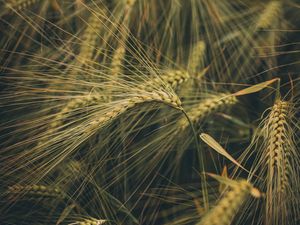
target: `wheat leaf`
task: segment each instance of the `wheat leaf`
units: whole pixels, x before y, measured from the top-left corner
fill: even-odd
[[[201,133],[200,136],[201,139],[208,145],[220,154],[227,158],[228,159],[236,165],[241,168],[247,171],[244,167],[233,158],[218,142],[213,138],[209,135],[204,133]]]
[[[234,96],[238,96],[245,95],[253,93],[258,92],[265,88],[271,84],[275,82],[281,80],[278,78],[274,78],[274,79],[260,83],[247,88],[241,90],[233,94]]]

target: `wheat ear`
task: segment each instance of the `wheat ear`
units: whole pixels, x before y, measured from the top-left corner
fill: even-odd
[[[101,225],[107,222],[107,220],[96,219],[94,218],[90,218],[88,219],[84,219],[84,220],[71,223],[68,225]]]
[[[161,91],[162,92],[156,92],[145,94],[143,94],[124,100],[115,106],[112,111],[106,113],[99,118],[95,120],[93,120],[90,124],[92,129],[101,127],[108,123],[123,113],[130,109],[135,107],[140,104],[151,102],[157,102],[162,103],[177,109],[182,109],[181,107],[181,103],[180,99],[176,96],[170,96],[166,93]]]
[[[298,188],[296,181],[296,186],[292,186],[292,182],[299,180],[293,170],[300,165],[295,165],[296,160],[298,156],[295,145],[293,142],[293,132],[290,128],[289,122],[290,103],[285,101],[277,100],[271,110],[270,114],[266,121],[265,125],[262,130],[265,135],[265,141],[266,145],[262,154],[262,159],[267,159],[266,188],[266,211],[265,220],[267,224],[285,224],[287,221],[289,212],[289,208],[293,203],[291,202],[293,197],[294,188]]]
[[[255,197],[259,197],[259,191],[252,186],[248,181],[244,180],[237,181],[233,181],[234,183],[230,188],[230,190],[226,193],[224,197],[220,199],[216,206],[209,211],[201,220],[197,225],[230,225],[232,220],[241,207],[246,201],[249,196],[252,195]]]
[[[204,41],[199,41],[193,47],[190,54],[188,62],[188,68],[189,72],[195,76],[199,70],[203,69],[204,64],[204,60],[206,48],[206,45]]]
[[[88,19],[87,23],[88,25],[83,34],[81,38],[82,40],[82,45],[80,49],[80,54],[79,52],[78,58],[81,63],[86,66],[86,64],[90,64],[93,58],[93,54],[95,50],[96,43],[99,35],[98,32],[100,32],[101,26],[102,26],[102,22],[99,18],[95,12],[92,12]],[[103,13],[102,11],[99,13]]]
[[[113,121],[130,109],[135,108],[136,106],[148,103],[158,103],[166,105],[182,111],[180,99],[172,93],[168,93],[158,90],[150,93],[143,90],[139,90],[126,99],[122,99],[111,103],[112,104],[107,103],[100,106],[101,111],[92,113],[87,120],[72,128],[63,130],[64,134],[56,133],[56,135],[46,143],[42,142],[31,150],[23,153],[23,157],[28,157],[28,161],[21,165],[20,165],[18,169],[24,168],[30,164],[37,163],[37,167],[42,168],[35,172],[36,177],[44,177],[53,167],[61,162],[76,149],[80,145],[84,143],[99,131],[101,131]],[[48,161],[40,160],[42,155],[45,156],[55,155],[56,161]],[[62,146],[62,151],[56,152],[51,149],[57,149],[58,144]],[[73,141],[72,141],[75,135],[77,138]],[[108,108],[103,109],[104,105]],[[61,152],[65,153],[61,156]]]
[[[70,159],[72,160],[69,160],[58,168],[58,172],[59,174],[56,180],[55,180],[58,185],[58,182],[61,187],[61,184],[68,185],[71,181],[71,183],[85,175],[85,169],[83,163],[77,160],[76,160]]]
[[[168,71],[164,71],[163,75],[160,76],[160,78],[153,78],[151,81],[151,83],[156,83],[154,84],[161,83],[161,79],[162,80],[167,84],[174,88],[178,87],[179,86],[184,82],[186,82],[190,77],[189,73],[187,71],[181,70],[166,70]]]
[[[295,141],[295,131],[292,125],[294,119],[293,108],[293,104],[288,101],[276,100],[267,117],[263,120],[258,128],[258,132],[254,136],[250,146],[244,151],[239,160],[241,162],[247,162],[249,158],[255,154],[251,169],[248,179],[253,180],[254,184],[260,188],[265,194],[264,202],[263,206],[259,208],[261,221],[259,223],[276,225],[285,224],[297,224],[295,216],[300,214],[299,205],[293,200],[299,198],[299,166],[300,162]],[[257,174],[258,178],[253,175]]]
[[[112,76],[112,80],[115,81],[116,81],[119,75],[122,74],[122,66],[125,54],[125,47],[124,45],[120,45],[115,51],[112,59],[110,71]]]
[[[23,10],[40,1],[41,0],[10,0],[5,3],[5,4],[7,8],[13,8],[15,10]]]
[[[124,8],[124,17],[120,25],[120,36],[118,41],[118,45],[112,57],[111,65],[110,70],[112,81],[111,79],[112,86],[116,82],[123,71],[123,62],[125,57],[126,49],[126,43],[128,39],[129,35],[129,28],[130,16],[132,8],[136,0],[126,0]],[[113,97],[110,97],[109,101],[111,101]],[[112,90],[110,90],[111,94]]]
[[[50,186],[40,185],[21,185],[17,184],[9,187],[7,193],[11,195],[14,194],[28,196],[46,198],[64,198],[65,196],[64,194],[59,188]]]
[[[68,117],[68,115],[76,110],[90,105],[97,104],[105,102],[106,99],[105,96],[98,94],[91,94],[93,95],[80,96],[76,98],[71,100],[67,103],[65,107],[62,108],[62,109],[57,115],[54,119],[53,122],[50,123],[49,128],[50,126],[50,133],[53,133],[51,132],[53,129],[53,131],[63,124],[64,120]]]
[[[274,22],[274,19],[278,18],[281,12],[282,8],[282,6],[281,1],[275,0],[268,3],[263,11],[260,16],[256,24],[256,29],[261,30],[271,28]]]
[[[237,103],[237,98],[234,96],[230,95],[226,93],[221,93],[206,99],[202,101],[187,112],[191,122],[195,124],[201,121],[208,116],[213,114],[213,113],[222,111],[228,107]],[[186,118],[182,118],[177,122],[177,126],[178,126],[180,130],[185,130],[189,125],[188,120],[187,122]]]
[[[69,101],[55,117],[49,125],[46,136],[50,136],[54,133],[59,129],[59,127],[63,125],[64,121],[68,116],[71,113],[86,106],[105,102],[106,98],[102,95],[96,94],[90,94],[92,95],[81,96],[76,98]],[[42,146],[45,140],[43,139],[36,145],[38,146]]]

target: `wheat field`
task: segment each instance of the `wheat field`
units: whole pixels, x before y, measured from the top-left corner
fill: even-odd
[[[57,0],[0,0],[0,225],[11,225],[190,225],[300,225],[300,4],[297,0]]]

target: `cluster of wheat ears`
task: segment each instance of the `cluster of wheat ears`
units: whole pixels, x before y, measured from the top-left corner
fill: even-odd
[[[300,1],[294,0],[74,0],[0,0],[0,224],[11,225],[68,224],[72,225],[129,224],[154,225],[167,224],[226,225],[233,224],[300,225],[300,125],[299,121],[300,79]]]

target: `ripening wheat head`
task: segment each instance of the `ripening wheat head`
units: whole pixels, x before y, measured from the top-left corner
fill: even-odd
[[[299,176],[297,175],[299,170],[299,154],[297,151],[297,128],[294,117],[295,113],[294,104],[290,101],[277,99],[274,104],[269,110],[269,114],[264,118],[253,138],[250,145],[240,158],[242,162],[246,162],[250,157],[254,157],[249,178],[253,180],[253,183],[259,187],[265,194],[263,206],[257,206],[260,220],[259,224],[297,224],[295,215],[299,215],[299,203],[294,201],[299,195]],[[254,176],[254,174],[259,176]]]
[[[232,180],[227,178],[226,185],[228,185],[228,189],[212,209],[205,214],[198,224],[199,225],[229,225],[242,206],[251,195],[254,197],[260,197],[260,193],[257,189],[252,186],[252,184],[245,180]]]

